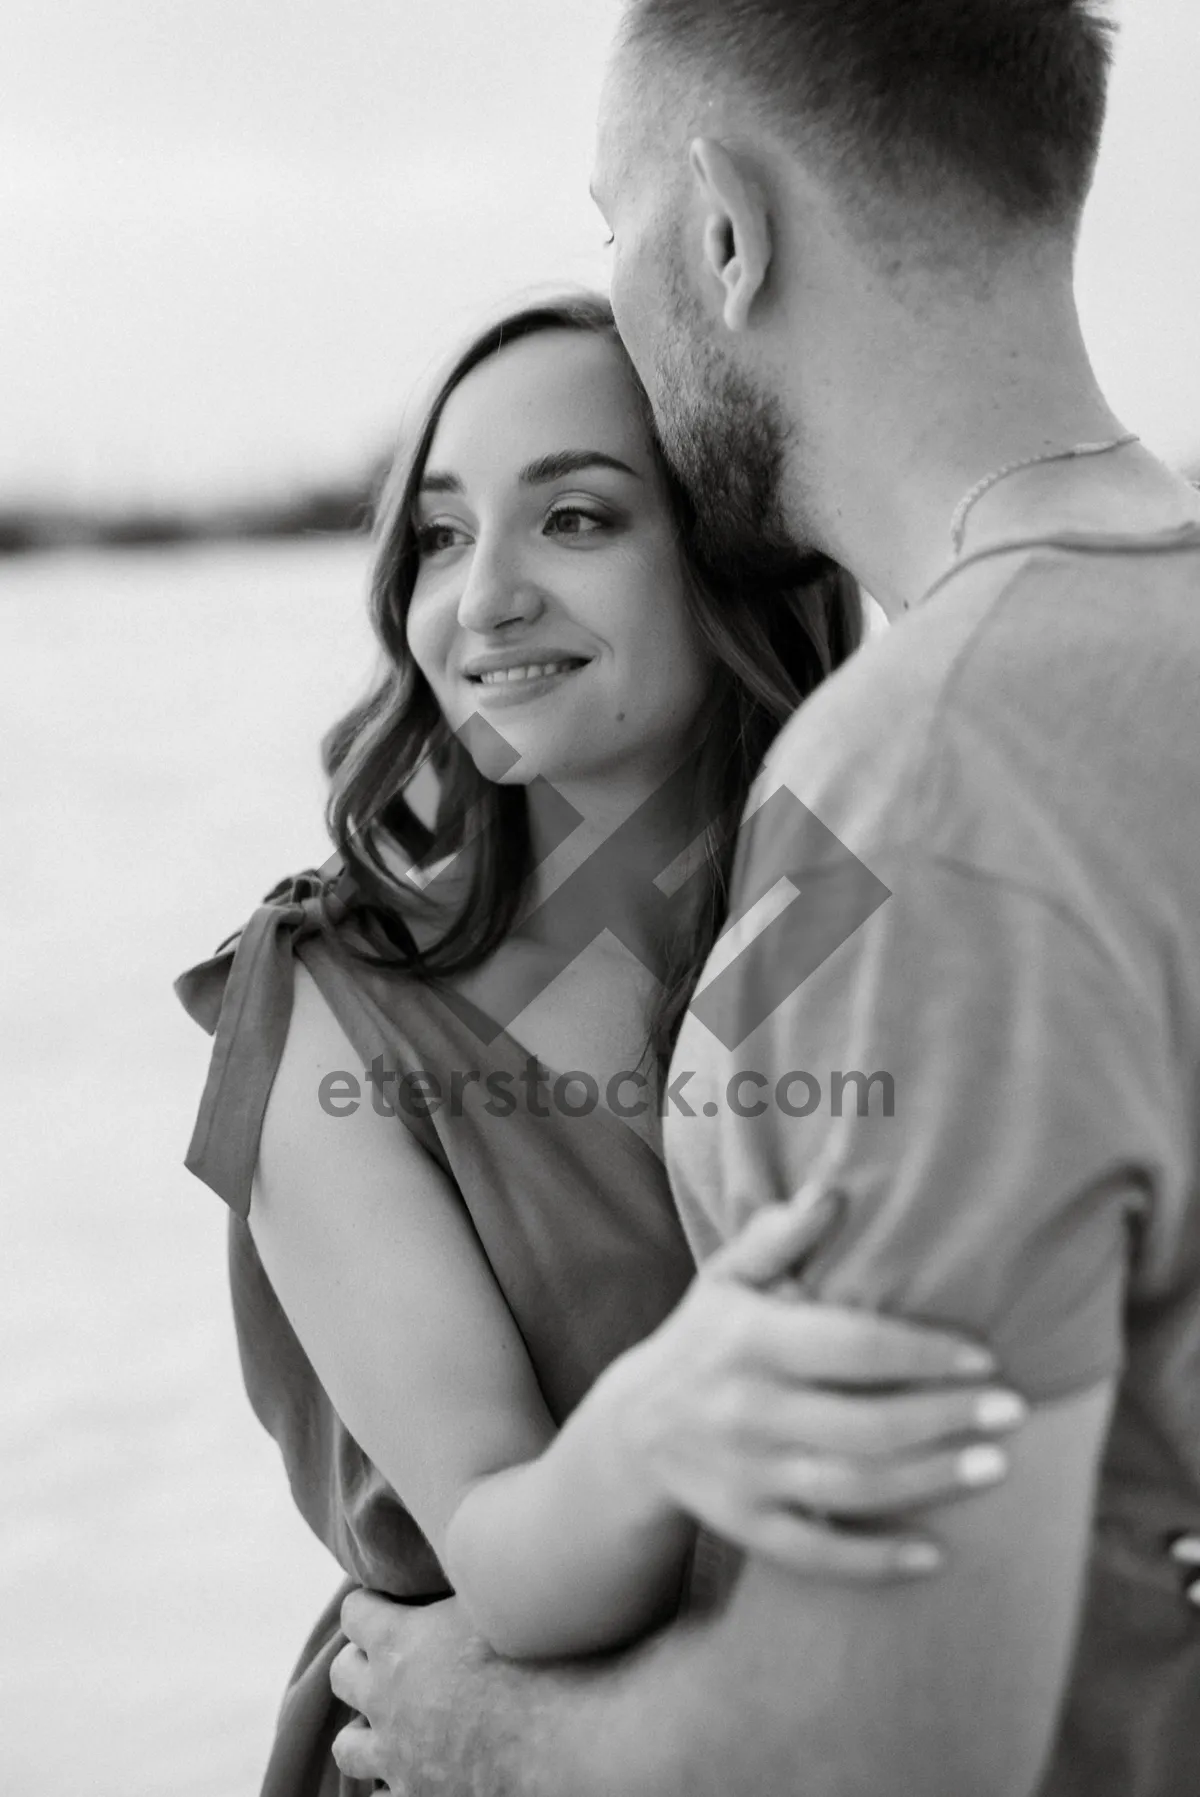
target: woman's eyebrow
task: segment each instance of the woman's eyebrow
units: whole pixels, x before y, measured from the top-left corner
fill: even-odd
[[[597,466],[612,469],[638,479],[642,478],[637,471],[621,460],[598,450],[559,451],[532,462],[521,469],[519,477],[521,484],[536,485],[553,481],[587,468]]]
[[[464,489],[460,479],[453,473],[427,470],[422,476],[419,488],[419,493],[461,493]]]
[[[537,485],[546,484],[591,467],[608,468],[640,480],[642,476],[628,464],[604,452],[596,450],[573,450],[556,452],[526,464],[519,472],[518,479],[521,485]],[[423,475],[420,485],[420,494],[463,493],[463,484],[459,476],[447,471],[429,470]]]

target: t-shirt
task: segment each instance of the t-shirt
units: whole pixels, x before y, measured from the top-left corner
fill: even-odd
[[[1200,524],[1146,538],[1067,536],[973,556],[811,697],[777,740],[750,800],[734,875],[731,913],[675,1049],[665,1123],[665,1153],[685,1228],[699,1257],[713,1251],[761,1202],[786,1198],[811,1179],[847,1193],[846,1217],[814,1268],[821,1296],[959,1328],[993,1345],[1006,1378],[1036,1403],[1118,1376],[1117,1404],[1103,1465],[1085,1614],[1055,1760],[1045,1791],[1055,1797],[1176,1797],[1200,1791],[1200,1622],[1168,1547],[1200,1518]]]

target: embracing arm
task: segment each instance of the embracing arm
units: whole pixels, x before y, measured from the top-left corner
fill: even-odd
[[[978,1391],[991,1359],[960,1337],[770,1295],[827,1235],[838,1206],[772,1207],[702,1270],[669,1320],[605,1371],[556,1435],[516,1328],[457,1194],[397,1119],[363,1106],[350,1116],[330,1117],[315,1100],[321,1081],[346,1060],[347,1045],[307,974],[298,968],[292,1023],[265,1117],[250,1225],[270,1281],[340,1416],[415,1515],[488,1643],[514,1658],[587,1653],[638,1637],[675,1607],[696,1516],[727,1539],[802,1572],[852,1579],[910,1578],[932,1570],[931,1545],[905,1526],[835,1531],[812,1522],[808,1509],[852,1520],[902,1518],[914,1507],[971,1489],[959,1449],[1008,1430],[1021,1419],[1008,1393]]]
[[[502,1653],[531,1656],[585,1652],[634,1638],[666,1613],[677,1598],[692,1529],[679,1511],[633,1473],[615,1420],[620,1394],[602,1377],[557,1435],[521,1339],[457,1193],[399,1120],[364,1104],[352,1115],[332,1118],[317,1102],[321,1079],[346,1063],[348,1045],[306,971],[297,965],[293,1019],[266,1113],[249,1223],[264,1269],[340,1417],[414,1514],[483,1635]]]
[[[632,1797],[889,1797],[898,1790],[919,1797],[1031,1797],[1050,1745],[1072,1648],[1086,1556],[1096,1464],[1107,1418],[1110,1391],[1102,1389],[1037,1413],[1015,1443],[1007,1483],[968,1506],[946,1512],[939,1531],[949,1562],[940,1578],[918,1584],[863,1588],[800,1581],[761,1561],[749,1561],[726,1610],[707,1627],[673,1631],[552,1711],[558,1734],[543,1720],[546,1757],[567,1750],[543,1785],[512,1780],[513,1791],[628,1792]],[[604,1742],[603,1778],[588,1784],[586,1768]],[[580,1740],[579,1716],[587,1717],[593,1742]]]
[[[1079,1619],[1099,1470],[1121,1350],[1131,1220],[1147,1213],[1155,1144],[1167,1126],[1159,1049],[1139,991],[1084,926],[1050,898],[918,851],[896,862],[892,898],[769,1018],[753,1040],[761,1067],[884,1070],[894,1079],[895,1112],[868,1100],[814,1117],[806,1133],[723,1123],[725,1167],[769,1161],[777,1177],[794,1178],[798,1160],[850,1193],[849,1223],[814,1272],[823,1299],[963,1324],[980,1332],[1036,1413],[1013,1446],[1006,1485],[938,1521],[949,1564],[936,1582],[890,1592],[810,1591],[752,1565],[719,1626],[715,1651],[757,1740],[761,1787],[853,1795],[891,1792],[1029,1796],[1052,1745]],[[815,894],[811,883],[775,948],[802,957]],[[738,1213],[737,1188],[710,1195],[724,1235]],[[735,1720],[713,1721],[712,1760]]]
[[[462,1498],[444,1533],[443,1565],[491,1648],[512,1658],[543,1658],[584,1654],[634,1639],[678,1607],[686,1558],[695,1533],[690,1520],[655,1494],[630,1463],[619,1421],[620,1391],[604,1374],[538,1457],[477,1479]]]
[[[672,1628],[614,1663],[521,1675],[472,1658],[451,1617],[407,1622],[351,1602],[346,1618],[368,1659],[340,1663],[337,1687],[372,1724],[338,1748],[343,1767],[391,1770],[391,1742],[419,1716],[442,1730],[442,1757],[458,1773],[487,1767],[492,1793],[742,1797],[1032,1797],[1055,1733],[1078,1622],[1100,1463],[1120,1350],[1129,1218],[1144,1208],[1142,1092],[1155,1064],[1136,1039],[1136,1006],[1117,1009],[1108,965],[1072,925],[1020,895],[980,893],[939,872],[936,906],[925,887],[894,900],[806,984],[774,1040],[758,1039],[765,1067],[889,1068],[907,1109],[904,1128],[884,1114],[811,1118],[811,1133],[771,1131],[779,1176],[793,1184],[792,1147],[850,1195],[850,1218],[814,1272],[824,1300],[955,1323],[990,1340],[1005,1373],[1037,1408],[1011,1448],[1007,1483],[936,1517],[947,1566],[929,1582],[868,1586],[801,1579],[762,1558],[749,1559],[723,1613]],[[726,1141],[725,1165],[753,1168],[754,1137]],[[719,1233],[729,1238],[747,1208],[730,1189]],[[453,1712],[439,1707],[439,1685],[456,1687]],[[922,996],[907,990],[915,967],[926,982]]]
[[[772,1797],[1033,1797],[1059,1713],[1078,1612],[1098,1460],[1111,1396],[1108,1386],[1038,1411],[1013,1444],[1011,1473],[1004,1486],[938,1515],[948,1564],[937,1578],[917,1583],[818,1582],[757,1558],[749,1560],[723,1613],[676,1624],[617,1658],[525,1669],[486,1657],[454,1603],[409,1613],[363,1592],[347,1598],[342,1623],[352,1643],[334,1664],[333,1687],[367,1722],[347,1727],[334,1748],[338,1763],[351,1776],[384,1778],[395,1797],[431,1797],[449,1776],[457,1789],[504,1797]]]
[[[1032,1797],[1050,1749],[1073,1648],[1087,1558],[1097,1465],[1107,1423],[1112,1388],[1107,1386],[1037,1411],[1013,1445],[1011,1474],[1003,1486],[941,1518],[938,1533],[947,1551],[947,1569],[937,1581],[872,1591],[805,1587],[753,1561],[708,1639],[695,1643],[696,1679],[710,1700],[688,1726],[702,1731],[706,1752],[679,1793],[798,1793],[805,1797],[963,1797]]]

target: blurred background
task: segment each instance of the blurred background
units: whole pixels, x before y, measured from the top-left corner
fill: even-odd
[[[0,887],[0,1190],[4,1219],[0,1316],[0,1790],[74,1789],[95,1797],[251,1797],[288,1669],[338,1573],[292,1510],[275,1453],[242,1398],[225,1297],[222,1206],[181,1168],[208,1044],[172,1000],[170,979],[217,944],[281,875],[324,859],[317,739],[368,676],[363,502],[413,389],[457,335],[504,298],[558,280],[604,284],[603,229],[587,198],[591,126],[616,0],[373,0],[340,7],[304,0],[6,0],[0,28],[0,812],[6,868]],[[1081,251],[1082,302],[1096,361],[1121,415],[1170,461],[1200,464],[1200,24],[1194,0],[1127,0],[1105,153]]]

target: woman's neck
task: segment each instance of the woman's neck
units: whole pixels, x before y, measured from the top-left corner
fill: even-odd
[[[533,874],[517,928],[551,947],[580,947],[607,930],[648,965],[658,963],[666,943],[672,882],[662,878],[685,853],[699,832],[687,762],[656,781],[615,779],[555,786],[538,781],[527,789]]]

